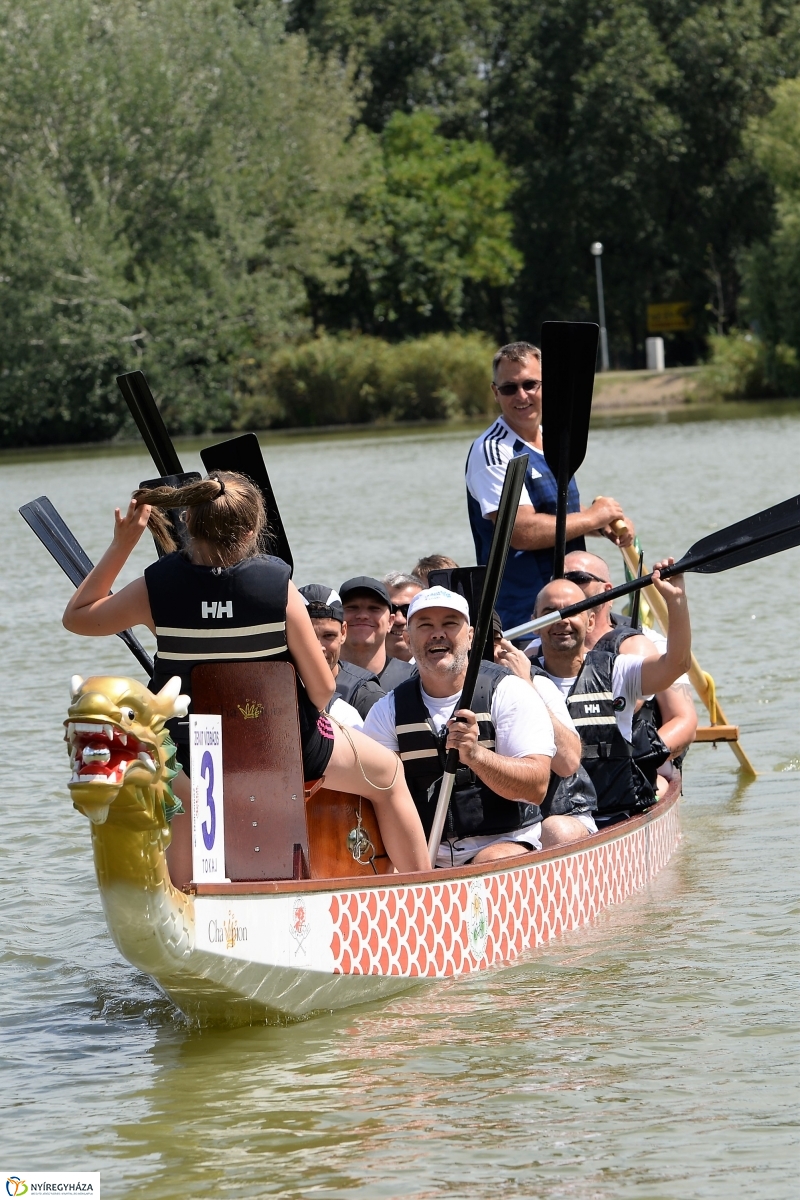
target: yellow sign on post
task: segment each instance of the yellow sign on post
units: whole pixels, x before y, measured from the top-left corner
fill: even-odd
[[[647,306],[647,328],[649,333],[675,332],[692,330],[693,325],[690,302],[672,302],[670,303],[651,304]]]

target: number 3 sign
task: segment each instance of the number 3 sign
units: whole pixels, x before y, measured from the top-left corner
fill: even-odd
[[[220,715],[191,714],[190,719],[190,755],[192,794],[192,835],[193,879],[197,881],[222,881],[226,879],[224,837],[222,738]]]

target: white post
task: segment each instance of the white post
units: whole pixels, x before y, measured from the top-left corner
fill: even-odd
[[[601,259],[603,251],[603,246],[601,242],[595,242],[591,244],[590,250],[595,259],[598,300],[598,307],[600,331],[601,371],[607,372],[610,366],[604,304],[604,299],[602,273]]]
[[[665,364],[664,341],[662,337],[648,337],[646,340],[646,368],[651,371],[662,372],[665,370]]]

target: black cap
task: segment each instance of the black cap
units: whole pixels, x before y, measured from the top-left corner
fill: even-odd
[[[318,584],[309,584],[298,589],[308,608],[310,617],[335,619],[343,624],[344,617],[340,595],[335,590],[326,585]]]
[[[342,602],[345,603],[350,595],[357,592],[365,592],[373,594],[391,610],[392,604],[389,594],[384,584],[375,578],[366,576],[360,576],[349,579],[342,584],[339,590]]]

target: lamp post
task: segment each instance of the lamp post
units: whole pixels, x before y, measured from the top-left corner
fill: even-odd
[[[598,300],[598,304],[600,331],[601,370],[605,372],[609,371],[609,361],[608,342],[605,316],[601,260],[603,251],[603,244],[597,240],[591,244],[590,250],[595,259]]]

